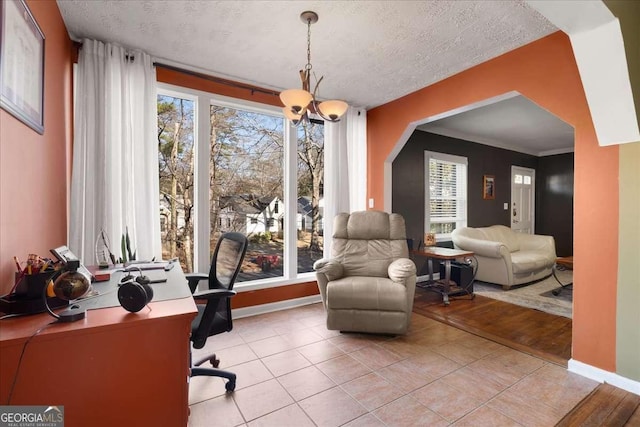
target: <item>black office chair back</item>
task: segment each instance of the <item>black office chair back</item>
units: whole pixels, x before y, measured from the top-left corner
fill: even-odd
[[[247,250],[248,242],[247,237],[240,233],[231,232],[222,234],[217,243],[212,260],[208,280],[210,289],[232,290]],[[221,333],[231,331],[233,327],[231,313],[230,297],[222,297],[218,299],[210,299],[204,307],[198,306],[199,313],[192,328],[191,340],[195,348],[201,348],[205,345],[207,337]]]
[[[212,260],[209,275],[209,289],[225,289],[232,290],[237,276],[240,271],[242,262],[247,250],[248,242],[247,237],[241,233],[233,232],[229,232],[221,235],[217,243]]]

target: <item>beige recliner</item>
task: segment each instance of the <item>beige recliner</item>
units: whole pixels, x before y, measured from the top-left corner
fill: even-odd
[[[338,214],[334,220],[334,232],[331,259],[322,259],[315,262],[314,267],[322,300],[327,313],[327,328],[331,330],[391,334],[406,334],[410,322],[416,283],[416,266],[409,258],[404,219],[399,215],[376,211],[362,211],[349,214],[345,213]]]

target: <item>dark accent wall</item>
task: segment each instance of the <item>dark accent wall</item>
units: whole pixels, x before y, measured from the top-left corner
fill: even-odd
[[[431,151],[467,157],[468,161],[468,227],[482,227],[497,224],[510,226],[509,210],[504,210],[504,203],[510,204],[511,165],[536,169],[536,234],[552,234],[556,240],[558,255],[571,254],[573,243],[572,227],[573,217],[573,153],[554,156],[540,157],[415,130],[392,164],[392,211],[404,215],[408,238],[413,238],[415,242],[422,240],[424,232],[424,216],[425,204],[424,151]],[[486,200],[482,199],[482,183],[484,174],[495,176],[495,200]],[[548,187],[556,188],[560,184],[565,195],[551,193]],[[423,275],[425,269],[418,266]],[[565,196],[570,193],[570,202]],[[438,245],[447,246],[446,242]]]
[[[553,235],[556,241],[556,251],[558,256],[569,256],[573,254],[573,206],[574,172],[574,153],[566,153],[557,155],[541,157],[538,160],[538,167],[536,171],[536,234]]]

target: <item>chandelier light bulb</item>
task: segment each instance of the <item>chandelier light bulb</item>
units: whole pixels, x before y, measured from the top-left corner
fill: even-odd
[[[348,104],[346,102],[338,100],[332,100],[326,101],[320,103],[318,107],[322,116],[329,118],[332,121],[336,121],[343,115],[344,115],[348,108]]]
[[[282,110],[285,117],[287,119],[295,123],[296,123],[301,120],[305,112],[306,114],[306,109],[305,109],[301,112],[297,114],[290,108],[285,106]]]
[[[284,91],[280,93],[280,98],[284,105],[294,111],[298,112],[304,110],[309,104],[312,101],[313,97],[308,91],[301,89],[290,89]]]

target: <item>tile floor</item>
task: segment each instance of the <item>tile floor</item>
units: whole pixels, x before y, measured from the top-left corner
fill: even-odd
[[[410,331],[406,336],[394,337],[359,334],[344,334],[326,329],[324,312],[321,303],[303,307],[235,320],[233,331],[210,338],[205,349],[194,350],[194,359],[214,353],[221,359],[221,366],[238,374],[235,393],[225,393],[223,379],[207,377],[192,377],[190,385],[190,426],[296,426],[497,426],[552,426],[597,386],[596,382],[568,372],[565,368],[555,365],[416,314],[413,315]]]

